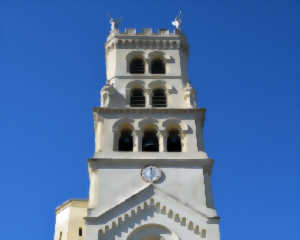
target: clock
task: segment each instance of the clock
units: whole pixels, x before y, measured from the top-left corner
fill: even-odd
[[[156,182],[160,179],[162,175],[162,171],[158,167],[152,166],[151,165],[146,167],[141,170],[141,177],[142,177],[144,181],[149,182],[151,183]]]

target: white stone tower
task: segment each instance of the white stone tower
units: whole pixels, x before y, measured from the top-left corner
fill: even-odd
[[[69,240],[68,233],[75,232],[76,239],[97,240],[189,240],[197,239],[219,240],[219,218],[214,207],[210,178],[213,162],[204,151],[203,138],[203,128],[205,116],[205,109],[197,108],[195,92],[189,82],[187,71],[189,48],[186,38],[180,29],[180,18],[174,21],[176,29],[173,33],[161,28],[158,33],[153,33],[151,29],[144,29],[140,34],[134,29],[128,29],[122,34],[118,29],[117,22],[111,18],[112,28],[105,44],[106,68],[107,77],[105,86],[101,89],[101,107],[94,108],[95,142],[95,155],[88,161],[90,182],[89,202],[82,200],[72,200],[65,203],[57,209],[57,216],[55,240]],[[68,231],[63,239],[63,231]],[[75,210],[78,214],[72,215]]]

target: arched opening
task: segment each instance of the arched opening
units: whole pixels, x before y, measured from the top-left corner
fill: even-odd
[[[133,89],[131,91],[130,103],[131,107],[145,107],[145,98],[143,89],[137,88]]]
[[[167,145],[167,151],[170,152],[181,152],[182,150],[181,138],[178,130],[171,130],[168,132]]]
[[[161,88],[156,88],[158,89],[154,89],[152,95],[152,106],[155,107],[165,107],[167,106],[167,102],[166,97],[165,90]]]
[[[121,131],[118,146],[118,151],[133,151],[133,144],[132,131],[129,129],[125,129]]]
[[[155,59],[151,61],[151,67],[150,67],[152,75],[153,74],[165,74],[165,64],[162,59]]]
[[[147,152],[158,152],[159,150],[159,145],[158,141],[157,132],[155,129],[147,129],[149,130],[145,130],[144,133],[142,143],[142,151]]]
[[[145,67],[144,60],[141,58],[133,58],[135,59],[131,60],[129,67],[129,72],[133,74],[144,74],[145,72]]]
[[[174,233],[170,231],[167,227],[161,225],[155,224],[146,224],[148,225],[143,225],[133,230],[126,239],[127,240],[160,240],[164,239],[165,240],[179,240],[178,236]]]
[[[79,236],[82,236],[83,232],[82,233],[82,228],[80,226],[78,233]]]
[[[62,232],[60,232],[59,235],[59,240],[62,240]]]

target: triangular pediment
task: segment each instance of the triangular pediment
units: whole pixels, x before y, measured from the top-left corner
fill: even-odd
[[[177,199],[165,193],[154,185],[151,184],[137,193],[126,199],[124,201],[96,217],[87,217],[86,220],[88,224],[97,225],[99,226],[99,234],[107,234],[117,228],[129,224],[134,224],[138,221],[145,220],[151,220],[155,214],[161,217],[178,224],[178,226],[184,227],[191,231],[198,233],[201,226],[211,223],[217,223],[220,219],[215,215],[213,213],[213,209],[211,212],[206,209],[202,212],[196,211],[186,204],[182,203]]]

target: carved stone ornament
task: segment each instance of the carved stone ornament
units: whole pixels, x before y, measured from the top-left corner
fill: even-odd
[[[101,90],[101,99],[102,107],[108,107],[110,103],[110,98],[112,94],[113,87],[111,85],[107,84],[105,84],[103,88]]]
[[[184,97],[185,99],[191,107],[195,108],[196,106],[196,95],[195,91],[192,86],[191,86],[189,82],[184,89]]]
[[[182,12],[180,11],[179,10],[179,14],[172,23],[173,26],[175,26],[176,30],[179,31],[181,30],[182,21],[181,16],[182,16]]]
[[[114,31],[120,30],[118,29],[121,22],[121,18],[115,19],[110,16],[109,17],[109,22],[111,25],[111,29],[112,33]]]

